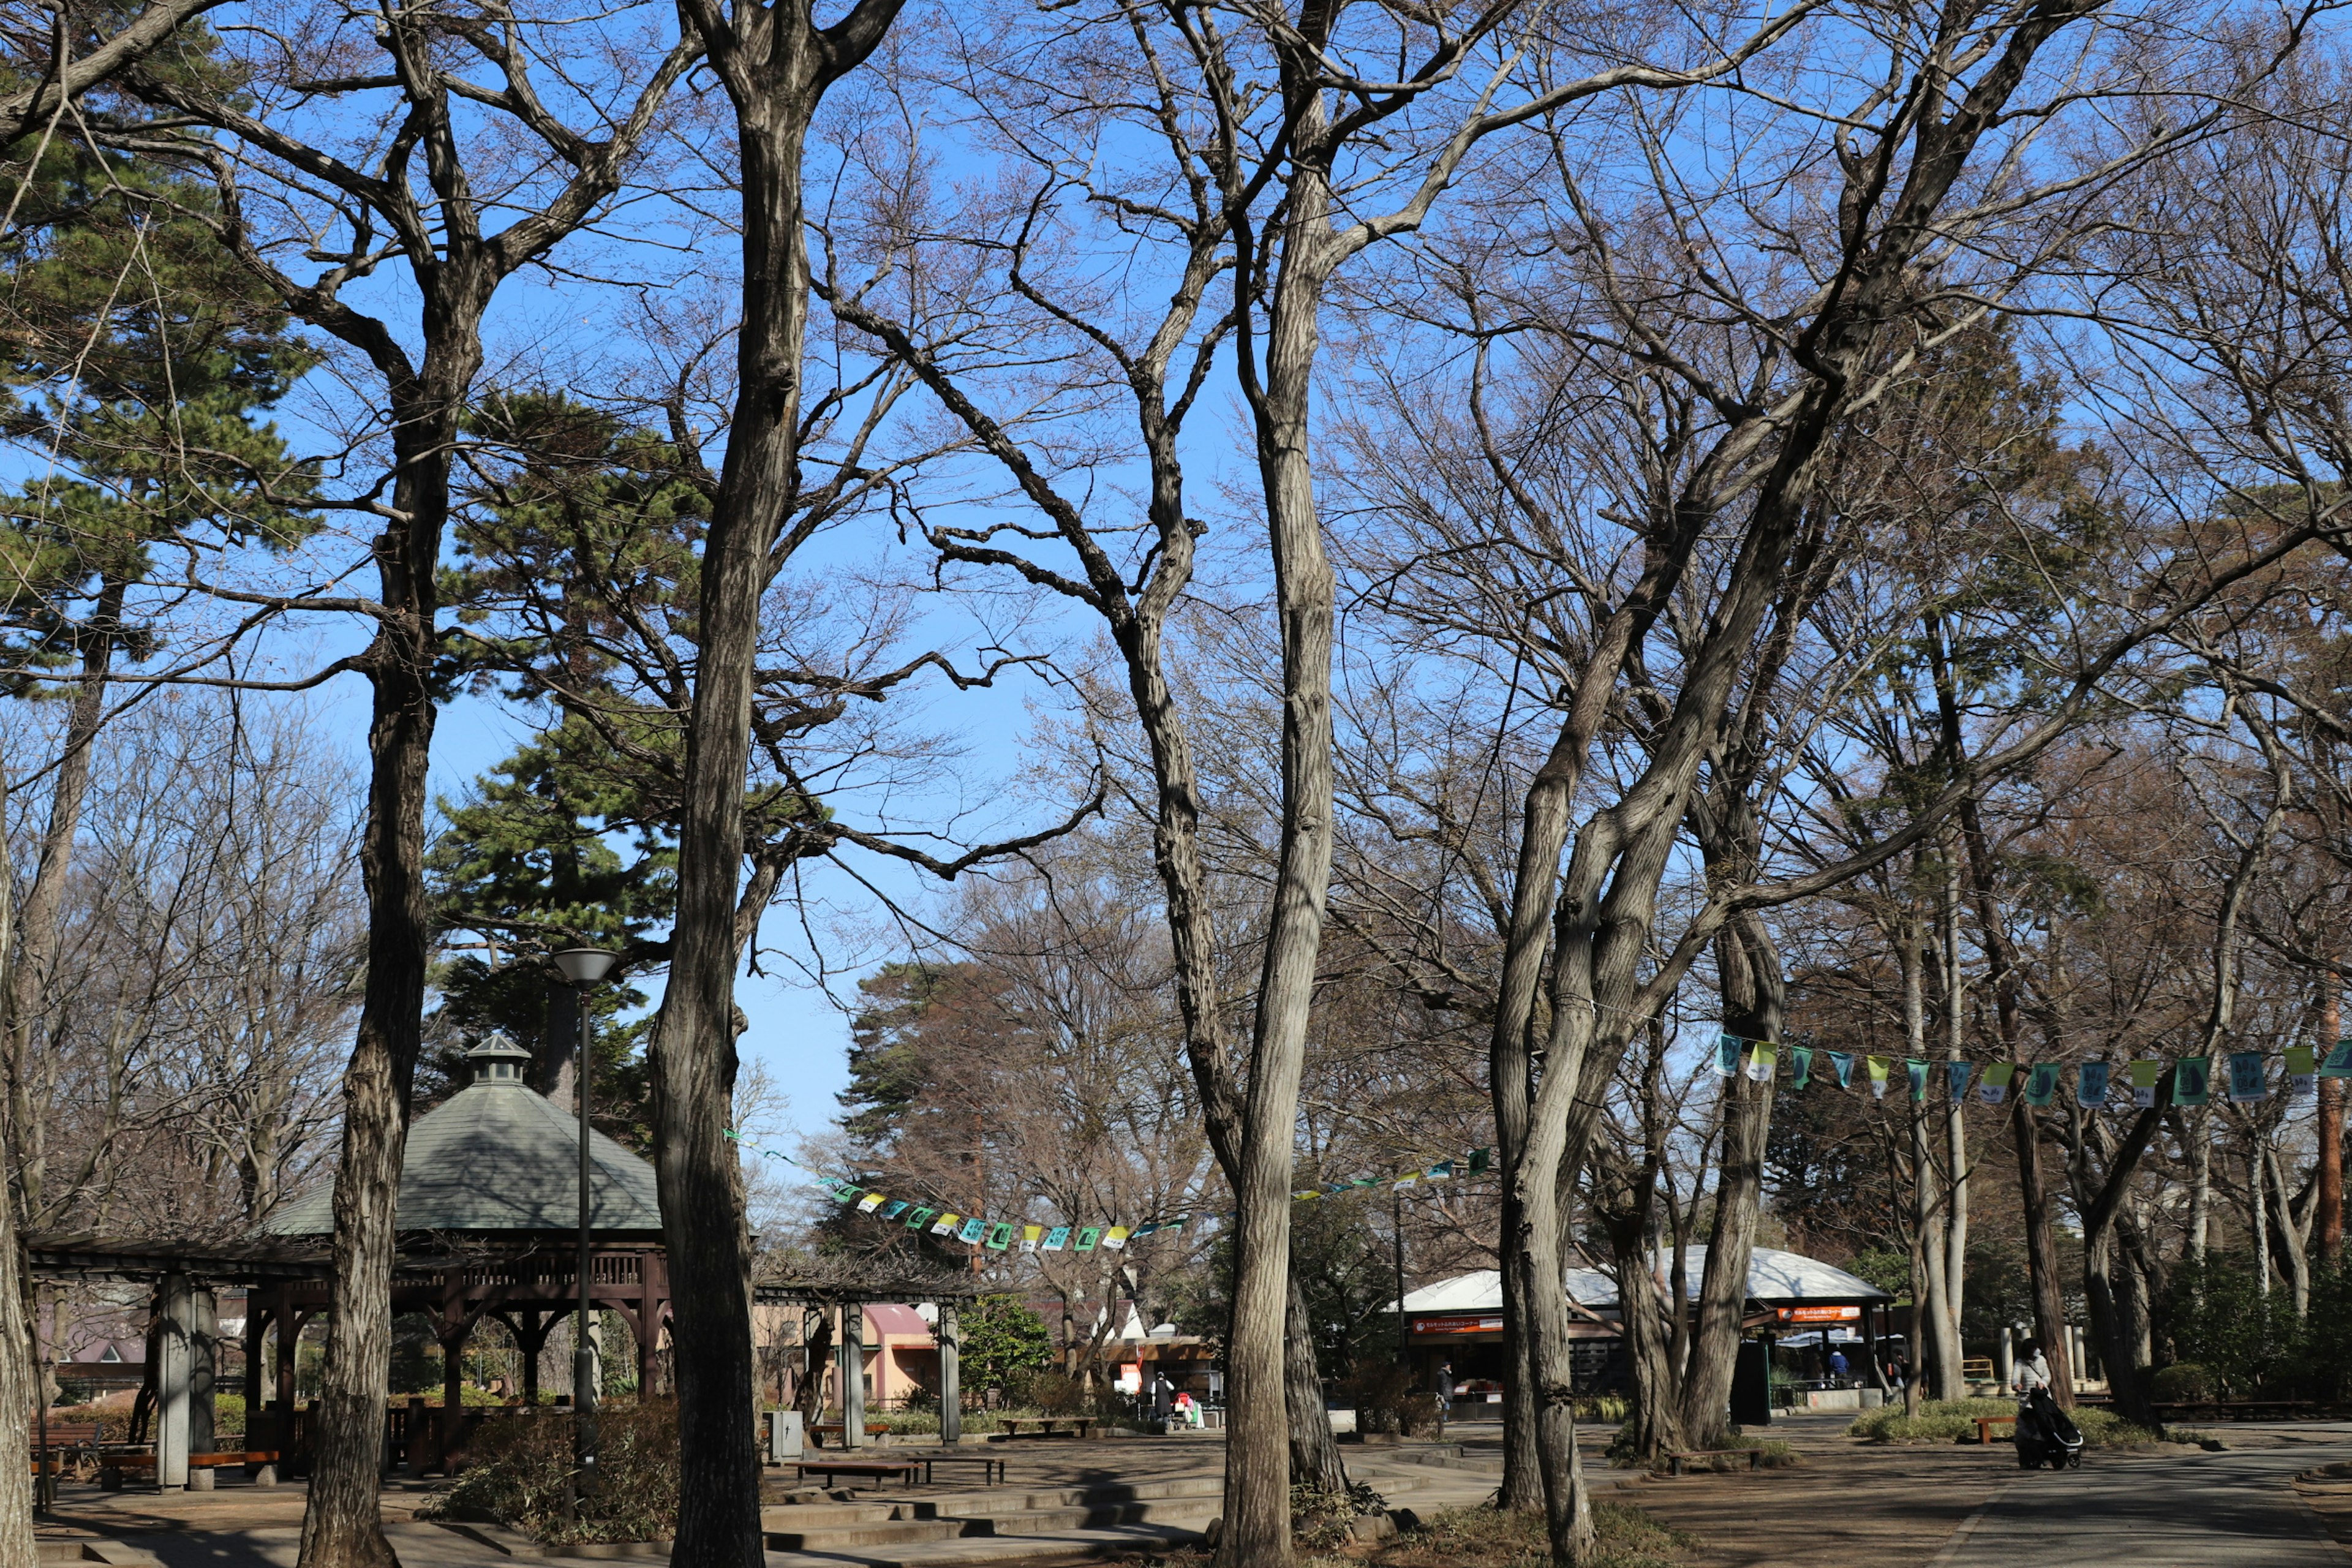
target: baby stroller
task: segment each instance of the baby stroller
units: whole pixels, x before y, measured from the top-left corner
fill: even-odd
[[[2045,1388],[2036,1388],[2021,1406],[2015,1427],[2015,1441],[2020,1468],[2032,1469],[2045,1463],[2052,1468],[2079,1468],[2084,1439],[2079,1429]]]

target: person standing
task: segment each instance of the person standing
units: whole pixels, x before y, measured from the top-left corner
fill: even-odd
[[[1454,1379],[1450,1361],[1441,1361],[1435,1373],[1434,1392],[1441,1419],[1449,1417],[1454,1393]]]
[[[1832,1348],[1828,1358],[1827,1370],[1833,1387],[1845,1387],[1849,1372],[1849,1363],[1842,1350]]]

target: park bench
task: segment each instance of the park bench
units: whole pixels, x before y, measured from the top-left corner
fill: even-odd
[[[845,1439],[846,1426],[844,1422],[822,1422],[809,1425],[806,1430],[819,1447],[823,1447],[827,1436]],[[890,1429],[886,1423],[870,1421],[866,1424],[866,1433],[870,1437],[888,1435]]]
[[[1730,1457],[1746,1457],[1750,1471],[1759,1468],[1763,1453],[1762,1448],[1725,1449],[1671,1452],[1666,1456],[1670,1476],[1679,1477],[1685,1474],[1686,1462]]]
[[[242,1450],[190,1453],[187,1463],[191,1470],[205,1470],[239,1466],[251,1468],[276,1465],[281,1457],[276,1450]],[[158,1458],[152,1450],[141,1452],[110,1452],[100,1455],[100,1485],[106,1489],[120,1489],[124,1471],[153,1472]]]
[[[1087,1417],[1045,1415],[1030,1417],[1002,1417],[999,1423],[1008,1437],[1019,1437],[1025,1433],[1042,1437],[1066,1436],[1083,1440],[1090,1436],[1103,1424],[1096,1418]],[[1068,1428],[1066,1433],[1058,1428]]]
[[[1991,1428],[1996,1426],[2004,1425],[2011,1426],[2013,1432],[2016,1415],[1976,1416],[1975,1421],[1979,1435],[1978,1440],[1980,1445],[1989,1445],[1992,1443]]]
[[[47,1450],[58,1451],[97,1446],[100,1440],[101,1431],[100,1424],[93,1422],[63,1422],[53,1420],[47,1423],[46,1440]],[[41,1447],[43,1435],[37,1422],[30,1429],[30,1436],[37,1453]]]
[[[795,1462],[799,1479],[806,1479],[812,1473],[823,1478],[847,1479],[862,1478],[878,1482],[887,1479],[898,1479],[910,1485],[919,1479],[928,1484],[930,1475],[930,1460],[920,1457],[887,1460],[811,1460]]]

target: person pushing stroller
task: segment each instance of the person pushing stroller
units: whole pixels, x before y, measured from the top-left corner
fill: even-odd
[[[2046,1462],[2052,1469],[2079,1465],[2083,1440],[2079,1430],[2055,1401],[2050,1390],[2050,1367],[2039,1341],[2028,1340],[2022,1347],[2011,1384],[2019,1402],[2014,1437],[2020,1468],[2034,1468]]]

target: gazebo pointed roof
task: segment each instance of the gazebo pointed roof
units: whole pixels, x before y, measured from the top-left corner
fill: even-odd
[[[578,1143],[576,1117],[526,1085],[520,1072],[530,1055],[498,1035],[466,1054],[474,1072],[472,1084],[411,1124],[396,1206],[396,1227],[404,1234],[425,1231],[519,1238],[577,1233]],[[594,1236],[602,1241],[657,1241],[662,1234],[655,1173],[648,1163],[605,1135],[591,1130],[591,1217]],[[315,1237],[333,1233],[331,1175],[292,1197],[259,1226],[264,1237]]]

